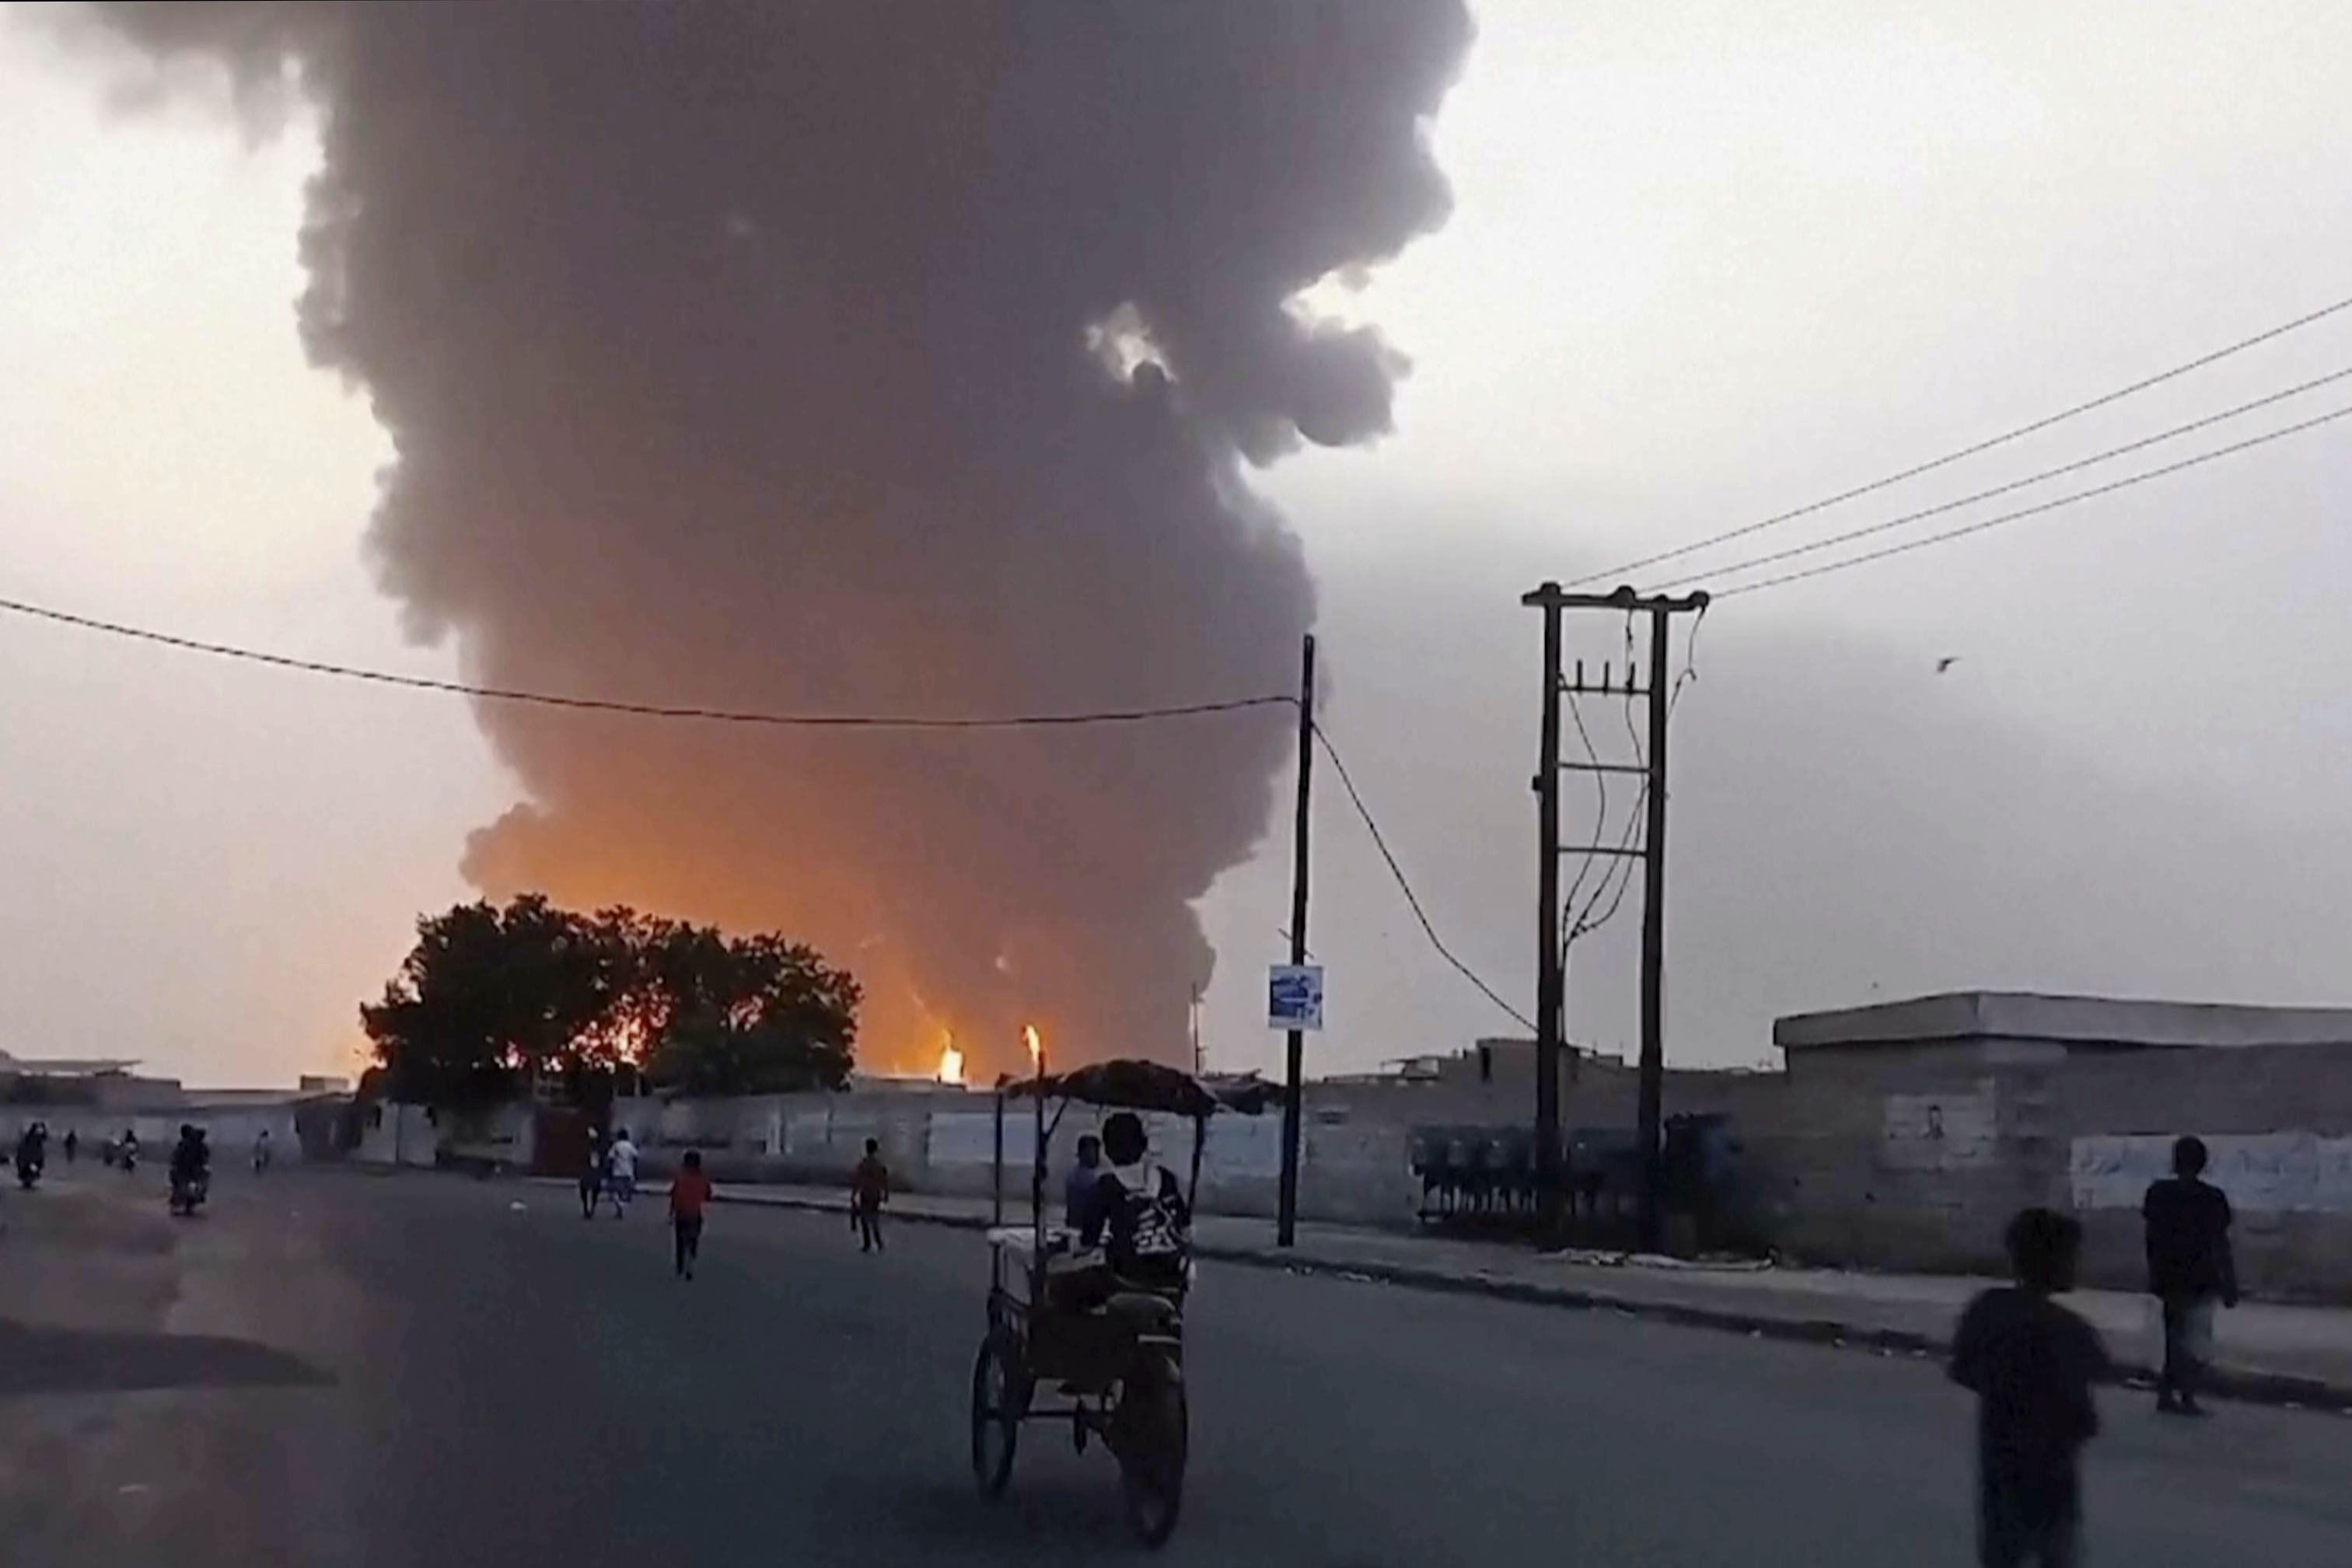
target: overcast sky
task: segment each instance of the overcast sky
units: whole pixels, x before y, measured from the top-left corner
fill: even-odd
[[[1517,594],[1793,507],[1985,437],[2352,295],[2352,146],[2341,118],[2352,9],[2324,0],[2137,6],[2115,4],[1496,4],[1433,133],[1456,211],[1345,306],[1412,357],[1392,437],[1367,450],[1296,457],[1265,475],[1320,579],[1329,729],[1441,933],[1524,1011],[1532,987],[1537,618]],[[2352,851],[2336,797],[2347,766],[2350,420],[2179,476],[1895,560],[1723,602],[1706,621],[1675,727],[1668,1050],[1687,1063],[1761,1061],[1773,1015],[1937,988],[1996,986],[2254,1001],[2339,1002]],[[110,115],[96,75],[7,13],[0,43],[0,595],[307,656],[447,675],[456,653],[408,646],[358,550],[388,444],[361,400],[305,363],[294,327],[300,183],[318,158],[313,127],[256,141],[194,107]],[[0,618],[0,1051],[134,1057],[196,1082],[275,1082],[341,1064],[417,911],[461,897],[465,837],[518,799],[460,702],[241,667]],[[1515,1029],[1432,954],[1328,773],[1319,771],[1312,946],[1330,972],[1318,1066],[1349,1070]],[[2352,366],[2352,314],[1926,479],[1724,548],[1697,569],[1889,518]],[[1256,862],[1228,874],[1203,905],[1220,962],[1206,1023],[1213,1062],[1268,1064],[1261,987],[1287,915],[1288,834],[1277,820]],[[1572,1031],[1606,1048],[1633,1040],[1635,897],[1574,964]],[[2352,402],[2351,381],[2013,499],[2031,503]],[[1622,657],[1622,624],[1597,615],[1570,628],[1585,658]],[[1594,741],[1623,746],[1623,714],[1592,706]]]

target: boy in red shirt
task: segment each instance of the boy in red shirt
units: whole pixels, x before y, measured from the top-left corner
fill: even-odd
[[[684,1155],[681,1167],[670,1183],[669,1210],[675,1234],[675,1269],[678,1279],[692,1280],[704,1221],[704,1209],[713,1192],[712,1184],[703,1170],[699,1150],[689,1149]]]

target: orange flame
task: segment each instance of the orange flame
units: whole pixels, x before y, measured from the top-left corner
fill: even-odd
[[[1040,1035],[1034,1024],[1024,1027],[1024,1036],[1034,1071],[1042,1071],[1043,1065],[1044,1049]]]
[[[962,1086],[966,1083],[964,1056],[950,1038],[943,1043],[939,1059],[936,1076],[940,1083],[951,1086]]]

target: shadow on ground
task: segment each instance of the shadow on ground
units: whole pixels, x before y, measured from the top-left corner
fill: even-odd
[[[1096,1484],[1086,1484],[1081,1477],[1058,1475],[1036,1480],[1024,1491],[1017,1476],[1008,1494],[992,1502],[981,1500],[969,1476],[944,1477],[936,1484],[867,1489],[873,1494],[860,1500],[914,1543],[951,1554],[1012,1547],[1057,1555],[1083,1550],[1089,1554],[1122,1552],[1133,1543],[1122,1513],[1116,1469],[1108,1469]],[[845,1486],[842,1500],[847,1505],[854,1494]]]
[[[0,1397],[204,1387],[325,1386],[336,1381],[329,1373],[297,1356],[258,1343],[217,1336],[178,1335],[134,1331],[87,1331],[30,1325],[0,1319]]]

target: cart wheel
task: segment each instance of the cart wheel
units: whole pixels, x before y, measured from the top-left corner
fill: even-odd
[[[971,1415],[971,1459],[975,1479],[983,1500],[1000,1497],[1008,1484],[1013,1469],[1022,1417],[1026,1405],[1025,1386],[1006,1343],[993,1333],[984,1339],[973,1369]]]
[[[1171,1536],[1179,1517],[1189,1443],[1187,1409],[1182,1382],[1171,1366],[1155,1361],[1150,1370],[1130,1379],[1121,1395],[1119,1422],[1123,1436],[1118,1449],[1123,1495],[1130,1528],[1144,1545],[1157,1549]]]

